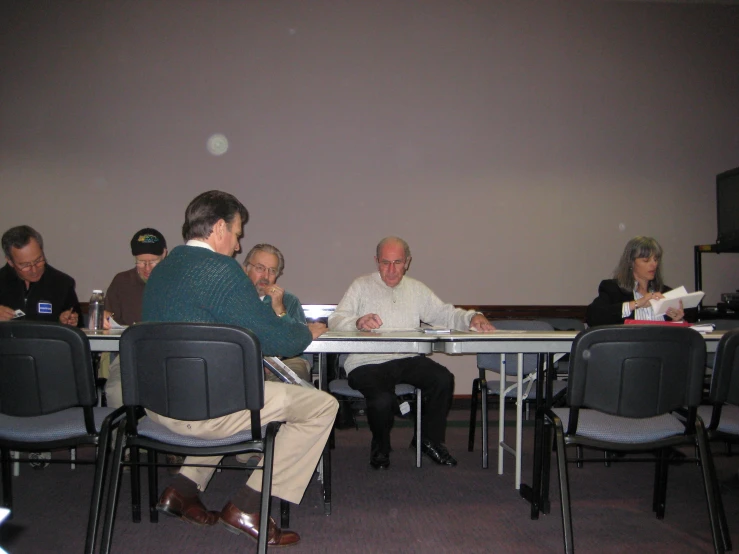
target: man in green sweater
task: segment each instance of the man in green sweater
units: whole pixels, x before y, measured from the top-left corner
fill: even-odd
[[[144,294],[143,321],[224,323],[248,328],[258,336],[265,356],[294,356],[302,352],[312,340],[321,334],[326,327],[311,327],[287,317],[278,317],[270,307],[261,302],[254,286],[234,258],[249,213],[233,195],[218,191],[209,191],[198,196],[187,206],[182,233],[187,245],[175,247],[150,276]],[[284,421],[275,441],[273,495],[294,503],[299,503],[314,472],[333,424],[338,407],[336,399],[321,391],[279,383],[265,382],[265,403],[260,415],[263,424],[273,421]],[[258,538],[261,475],[256,471],[245,485],[235,492],[220,513],[206,510],[198,494],[205,489],[214,472],[213,468],[185,466],[160,497],[157,510],[199,525],[211,525],[219,521],[232,531]],[[211,439],[229,436],[251,427],[250,412],[243,411],[212,420],[194,422],[178,421],[149,412],[150,417],[173,431],[185,435]],[[270,519],[268,544],[285,546],[297,543],[301,539],[297,533],[278,528],[274,521]],[[220,457],[186,458],[185,463],[218,464]]]

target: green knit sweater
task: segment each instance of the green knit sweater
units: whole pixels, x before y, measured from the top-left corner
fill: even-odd
[[[232,258],[201,247],[183,245],[177,247],[155,267],[146,285],[143,303],[143,321],[194,322],[227,324],[248,328],[259,338],[264,355],[283,356],[295,356],[303,352],[313,338],[307,326],[291,318],[278,318],[270,307],[261,302],[255,288],[238,263]]]

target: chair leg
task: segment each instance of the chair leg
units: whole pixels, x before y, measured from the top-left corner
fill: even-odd
[[[290,522],[289,524],[290,516],[290,503],[285,500],[281,500],[280,504],[281,522],[281,528],[285,529],[289,528]]]
[[[540,510],[542,482],[543,453],[544,444],[546,443],[544,435],[543,420],[545,416],[537,410],[535,423],[534,446],[533,474],[531,506],[531,519],[538,519]]]
[[[257,552],[260,554],[266,554],[267,549],[268,531],[268,525],[270,517],[271,502],[272,477],[274,453],[274,435],[268,431],[265,438],[262,485],[261,498],[260,520],[258,544],[258,548]]]
[[[557,460],[560,489],[561,505],[563,528],[563,535],[565,551],[568,554],[572,554],[574,550],[569,485],[566,450],[564,438],[564,432],[560,424],[555,427],[556,438]]]
[[[664,448],[659,451],[656,464],[654,490],[653,505],[653,510],[659,520],[664,520],[666,499],[666,492],[669,468],[668,457],[668,449]]]
[[[583,447],[579,445],[576,448],[577,463],[577,467],[581,469],[583,466],[583,458],[584,454]]]
[[[474,442],[476,427],[477,400],[479,392],[480,382],[480,378],[474,378],[472,386],[472,391],[470,405],[469,435],[468,438],[468,452],[474,452]]]
[[[331,477],[332,479],[331,460],[331,450],[326,444],[320,462],[322,465],[322,489],[324,505],[324,511],[325,515],[331,515],[332,490],[332,484]],[[333,433],[333,428],[331,432]]]
[[[542,475],[540,507],[541,513],[550,514],[550,504],[549,495],[551,472],[551,454],[553,450],[553,444],[554,440],[553,433],[554,429],[552,424],[547,422],[546,416],[543,421],[543,454],[541,475]]]
[[[129,448],[130,454],[130,474],[131,486],[132,508],[132,518],[133,522],[138,523],[141,521],[141,507],[140,472],[140,453],[138,447]]]
[[[2,469],[3,503],[3,507],[7,508],[11,510],[10,517],[13,515],[12,508],[12,467],[18,462],[11,462],[11,454],[8,448],[2,448],[0,454]]]
[[[85,550],[85,554],[91,554],[94,552],[95,542],[102,508],[103,494],[103,490],[107,466],[109,462],[110,431],[106,424],[104,424],[98,441],[97,454],[93,486],[89,511]]]
[[[415,391],[416,397],[416,419],[415,423],[416,441],[416,467],[419,468],[422,466],[422,404],[422,390],[417,388]]]
[[[121,462],[123,455],[123,442],[124,438],[125,418],[119,426],[119,431],[117,435],[115,449],[110,470],[108,498],[105,515],[100,550],[101,554],[108,554],[110,551],[120,485],[121,475]]]
[[[696,418],[696,432],[701,464],[704,485],[715,552],[722,553],[732,549],[732,545],[727,522],[712,456],[706,437],[704,424],[700,418]]]
[[[147,449],[148,489],[149,508],[150,522],[154,523],[158,522],[158,512],[156,508],[158,500],[158,461],[159,453],[151,449]]]

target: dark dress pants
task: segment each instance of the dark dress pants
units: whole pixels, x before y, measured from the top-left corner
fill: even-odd
[[[447,418],[451,405],[454,389],[454,376],[447,368],[425,356],[415,356],[390,361],[379,364],[371,364],[360,366],[350,371],[348,377],[349,385],[363,394],[366,400],[366,411],[369,425],[373,435],[372,444],[373,453],[390,454],[390,434],[395,414],[399,413],[398,400],[395,394],[395,385],[403,383],[422,389],[422,437],[438,444],[444,442]]]

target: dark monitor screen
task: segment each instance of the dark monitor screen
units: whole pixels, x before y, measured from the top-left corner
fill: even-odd
[[[718,232],[717,243],[726,246],[739,246],[739,167],[717,175],[716,179],[717,191],[717,214]]]

